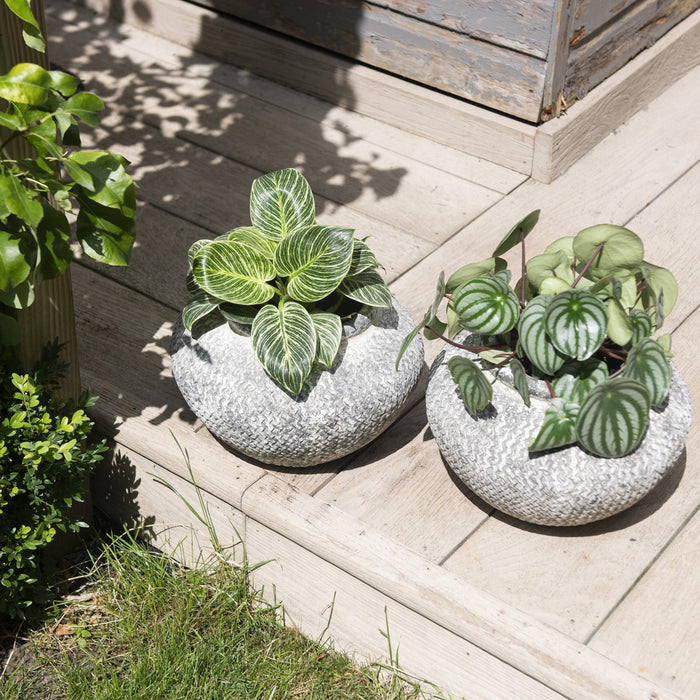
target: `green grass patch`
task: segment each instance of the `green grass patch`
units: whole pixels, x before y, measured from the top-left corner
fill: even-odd
[[[238,699],[271,700],[284,698],[309,700],[331,698],[404,700],[427,697],[425,690],[399,673],[377,665],[358,666],[348,657],[332,650],[329,644],[316,642],[280,624],[278,610],[264,602],[249,586],[248,570],[219,559],[209,567],[186,569],[175,564],[172,559],[150,550],[130,535],[108,540],[92,563],[86,583],[78,595],[59,604],[55,619],[30,635],[21,648],[22,662],[12,664],[12,654],[6,655],[5,668],[0,665],[0,697],[10,700],[83,699],[213,700]]]

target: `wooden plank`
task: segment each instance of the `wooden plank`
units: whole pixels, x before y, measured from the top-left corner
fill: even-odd
[[[700,0],[641,0],[616,17],[614,21],[587,37],[580,32],[573,36],[564,88],[565,99],[571,104],[620,68],[640,52],[649,47],[679,22],[700,7]]]
[[[406,416],[314,495],[348,513],[417,552],[430,561],[439,564],[473,531],[488,517],[492,510],[451,477],[440,457],[427,426],[425,406],[422,402]]]
[[[700,564],[700,513],[693,518],[616,610],[590,642],[590,646],[659,684],[670,689],[682,698],[696,698],[700,696],[700,669],[698,665],[700,629],[700,608],[697,603],[700,598],[700,578],[696,575]],[[695,444],[695,455],[699,447]]]
[[[670,31],[652,47],[645,51],[574,105],[562,116],[539,127],[536,136],[532,176],[541,182],[550,182],[566,171],[569,167],[638,111],[660,96],[674,82],[696,67],[700,61],[700,13],[696,12]],[[688,102],[692,105],[696,96],[688,96]],[[692,86],[692,81],[684,84]]]
[[[527,174],[531,169],[534,128],[369,68],[355,64],[244,24],[226,20],[203,8],[170,0],[148,0],[147,4],[129,0],[117,16],[136,27],[165,37],[233,64],[249,68],[253,72],[336,104],[346,105],[355,111],[389,123],[410,132]],[[80,0],[82,4],[97,12],[108,14],[111,4],[105,0]],[[212,27],[206,42],[200,40],[201,27]]]
[[[185,506],[184,499],[204,518],[195,486],[188,480],[132,450],[120,445],[98,467],[92,478],[93,499],[97,508],[130,530],[136,530],[154,546],[189,566],[200,566],[208,564],[216,554],[209,529]],[[227,503],[200,489],[200,494],[208,511],[214,533],[224,553],[233,562],[241,563],[244,559],[245,520],[242,514]],[[159,480],[171,485],[177,493],[165,486]]]
[[[405,607],[425,617],[569,698],[588,698],[673,697],[669,693],[512,607],[492,595],[474,587],[371,528],[318,499],[300,493],[269,474],[251,486],[244,495],[243,510],[251,518],[388,596]],[[251,536],[251,525],[249,520],[247,532]]]
[[[261,561],[267,562],[253,573],[252,582],[256,589],[262,589],[269,602],[282,606],[281,613],[286,624],[299,628],[309,636],[331,640],[335,647],[367,660],[388,663],[388,642],[382,633],[390,635],[392,653],[398,654],[401,669],[415,677],[435,683],[455,697],[486,700],[510,697],[535,700],[553,700],[562,696],[442,627],[300,546],[293,541],[249,518],[246,527],[246,553],[251,564]],[[425,688],[429,696],[431,688]]]

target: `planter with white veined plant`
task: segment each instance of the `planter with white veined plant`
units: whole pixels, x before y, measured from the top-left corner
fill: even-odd
[[[399,416],[416,384],[423,367],[423,346],[419,338],[407,345],[407,363],[397,373],[393,363],[404,338],[413,325],[409,313],[395,300],[377,270],[380,266],[370,247],[349,228],[316,224],[314,198],[307,180],[295,169],[285,169],[262,176],[253,182],[250,203],[251,225],[234,229],[215,239],[194,242],[189,251],[188,288],[192,296],[174,330],[171,349],[173,373],[185,401],[215,436],[237,451],[262,462],[281,466],[306,467],[343,457],[371,442]]]
[[[670,359],[670,335],[652,338],[675,303],[678,288],[670,271],[645,261],[642,239],[624,227],[602,223],[554,241],[542,253],[526,262],[524,239],[537,223],[540,211],[534,211],[513,227],[488,259],[463,266],[446,281],[441,274],[433,304],[405,340],[406,348],[421,329],[429,339],[441,338],[447,343],[433,365],[426,397],[428,419],[436,441],[448,465],[470,489],[493,507],[517,518],[541,525],[576,525],[596,521],[622,511],[646,496],[675,464],[683,450],[692,415],[688,388]],[[503,254],[518,244],[522,247],[522,266],[515,288]],[[439,319],[441,305],[446,297],[446,321]]]

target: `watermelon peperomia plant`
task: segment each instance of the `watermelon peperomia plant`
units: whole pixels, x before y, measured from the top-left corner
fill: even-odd
[[[190,247],[188,285],[191,298],[183,311],[183,325],[195,334],[227,322],[249,328],[255,353],[270,377],[280,386],[294,395],[301,393],[304,383],[315,365],[330,369],[338,353],[343,333],[342,319],[356,313],[363,305],[391,308],[392,295],[377,270],[381,266],[364,240],[355,238],[353,229],[339,226],[324,226],[316,223],[314,199],[308,181],[295,169],[284,169],[259,177],[253,182],[250,201],[251,226],[236,228],[212,240],[198,240]]]
[[[481,369],[510,368],[515,387],[530,406],[528,375],[545,381],[552,399],[539,432],[529,444],[530,453],[576,444],[601,457],[621,457],[638,447],[648,424],[650,408],[664,403],[671,384],[670,335],[652,339],[677,299],[677,284],[670,271],[645,261],[642,241],[635,233],[621,226],[602,223],[553,241],[543,252],[526,262],[524,240],[538,221],[539,209],[517,223],[498,245],[489,259],[461,267],[445,283],[444,272],[440,277],[435,300],[422,319],[405,340],[398,358],[420,330],[430,339],[438,338],[475,354],[475,361],[461,355],[450,358],[448,367],[468,411],[473,414],[485,408],[492,398],[490,376]],[[510,288],[511,274],[502,255],[518,244],[522,247],[522,266],[515,288]],[[447,298],[446,323],[437,318],[442,299]],[[455,341],[456,334],[469,331],[468,344]]]

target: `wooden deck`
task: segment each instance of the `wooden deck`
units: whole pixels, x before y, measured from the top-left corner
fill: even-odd
[[[204,491],[220,540],[237,544],[235,555],[266,564],[255,571],[254,583],[283,606],[287,621],[367,658],[387,657],[386,627],[404,670],[433,681],[456,698],[699,698],[700,694],[700,433],[695,420],[681,463],[649,497],[626,513],[590,526],[562,530],[528,526],[492,511],[452,479],[429,432],[423,401],[417,401],[387,433],[352,458],[308,470],[268,469],[225,450],[188,411],[171,376],[168,353],[170,331],[184,302],[185,253],[191,242],[248,222],[249,184],[261,173],[288,166],[300,166],[315,190],[320,221],[354,226],[360,235],[369,235],[395,295],[418,317],[429,303],[437,273],[454,269],[460,260],[485,257],[512,223],[537,206],[543,211],[531,248],[537,250],[548,240],[603,221],[627,225],[645,238],[648,258],[672,269],[682,294],[670,320],[677,362],[700,406],[700,376],[693,346],[700,335],[698,280],[700,222],[700,67],[695,67],[549,185],[340,106],[335,107],[129,27],[108,22],[61,0],[50,0],[47,9],[52,61],[79,74],[110,107],[93,143],[126,154],[139,187],[138,243],[128,270],[104,269],[87,263],[74,266],[73,277],[83,383],[101,397],[94,412],[100,428],[116,442],[113,458],[95,478],[95,502],[132,524],[145,518],[161,547],[182,545],[180,553],[189,560],[208,548],[207,534],[174,494],[154,480],[165,478],[193,502],[194,494],[177,441],[188,452],[197,485]],[[439,347],[426,346],[428,362]]]

